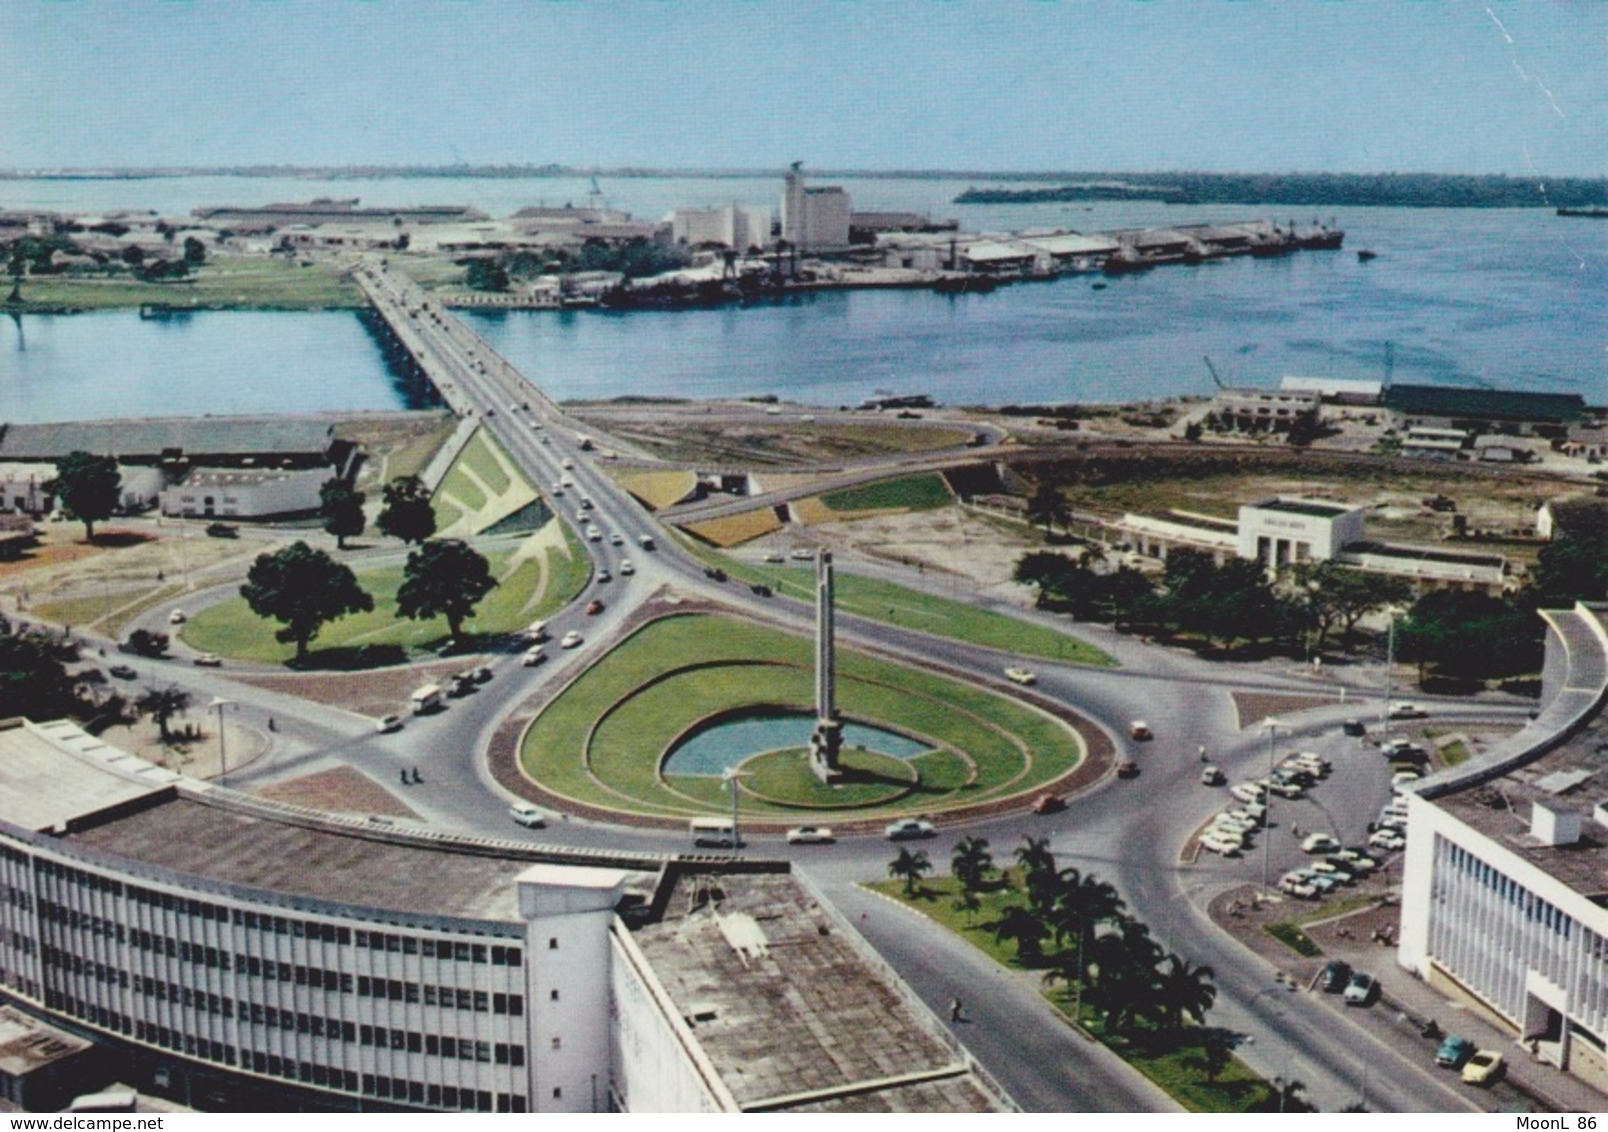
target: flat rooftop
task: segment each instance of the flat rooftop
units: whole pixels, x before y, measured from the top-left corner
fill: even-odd
[[[173,449],[190,458],[251,453],[263,455],[323,455],[334,441],[334,421],[325,417],[263,417],[141,419],[4,425],[0,430],[0,460],[52,460],[76,450],[128,458],[156,458]]]
[[[965,1057],[941,1035],[941,1027],[865,958],[851,929],[825,910],[807,887],[790,874],[693,875],[679,877],[660,921],[633,931],[633,938],[714,1068],[742,1109],[754,1111],[998,1111],[1004,1106],[969,1070]]]
[[[1549,611],[1548,617],[1563,648],[1569,666],[1559,691],[1530,726],[1502,743],[1477,761],[1427,778],[1418,791],[1466,824],[1598,904],[1608,907],[1608,829],[1593,820],[1594,807],[1608,801],[1608,716],[1595,706],[1608,679],[1608,657],[1591,621],[1602,621],[1604,610]],[[1582,816],[1580,841],[1557,847],[1540,844],[1529,832],[1533,802],[1558,810],[1572,811]],[[1588,713],[1583,725],[1567,740],[1538,757],[1500,769],[1540,736],[1566,729],[1583,711]],[[1549,651],[1547,680],[1552,680],[1553,652]]]
[[[72,723],[0,723],[0,821],[32,832],[55,833],[65,844],[130,863],[217,885],[248,888],[292,904],[322,902],[418,917],[519,923],[518,878],[535,862],[549,862],[617,877],[624,868],[639,888],[650,892],[659,867],[656,857],[597,859],[561,850],[415,834],[405,829],[365,824],[249,799],[155,766],[84,733]]]
[[[1311,500],[1299,500],[1277,499],[1257,503],[1252,506],[1254,510],[1280,512],[1318,518],[1334,518],[1348,513],[1354,509],[1343,505]]]
[[[20,1078],[40,1067],[90,1049],[92,1044],[89,1040],[73,1035],[9,1006],[0,1006],[0,1072],[14,1078]]]

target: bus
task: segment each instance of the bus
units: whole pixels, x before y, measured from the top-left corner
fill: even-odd
[[[738,846],[736,825],[730,818],[693,818],[689,823],[689,830],[695,845],[702,847],[733,848]]]

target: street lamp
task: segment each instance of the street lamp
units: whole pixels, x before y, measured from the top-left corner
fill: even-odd
[[[1264,801],[1264,841],[1262,889],[1264,895],[1269,895],[1271,831],[1273,825],[1271,808],[1273,794],[1271,781],[1274,767],[1276,732],[1282,724],[1275,717],[1269,717],[1262,722],[1268,733],[1268,781],[1263,793]]]
[[[207,707],[211,709],[216,709],[218,721],[218,736],[220,767],[218,779],[220,785],[225,785],[227,772],[226,751],[226,745],[223,708],[227,706],[233,706],[237,702],[219,697],[214,697]]]
[[[1382,729],[1382,739],[1388,741],[1390,737],[1391,704],[1393,693],[1393,685],[1396,623],[1399,610],[1393,606],[1387,608],[1388,619],[1387,638],[1387,651]]]

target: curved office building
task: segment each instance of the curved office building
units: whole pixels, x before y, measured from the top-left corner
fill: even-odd
[[[300,1105],[489,1111],[852,1109],[992,1109],[1011,1105],[933,1017],[785,864],[579,853],[518,843],[445,836],[258,802],[151,765],[64,723],[0,722],[0,985],[6,997],[53,1022],[115,1048],[138,1065],[162,1061],[203,1076],[222,1098],[234,1088]],[[897,1050],[901,1073],[886,1073],[887,1050]]]

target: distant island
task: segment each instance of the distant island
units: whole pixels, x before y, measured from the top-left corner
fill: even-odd
[[[1230,204],[1314,207],[1363,206],[1464,208],[1515,208],[1519,207],[1582,208],[1608,206],[1608,179],[1564,178],[1521,178],[1493,175],[1392,174],[1242,174],[1178,173],[1170,174],[1086,174],[1065,178],[1061,185],[1026,188],[970,188],[953,199],[956,204],[996,204],[1128,200],[1157,200],[1171,204]]]

